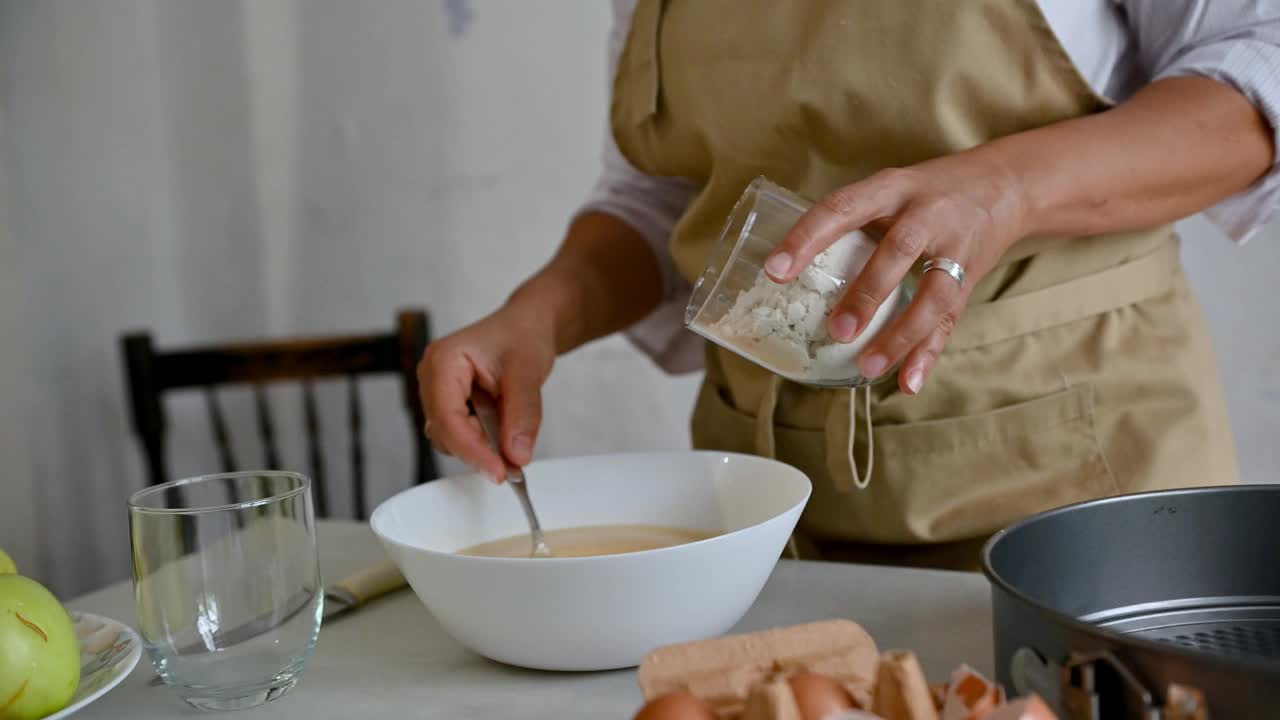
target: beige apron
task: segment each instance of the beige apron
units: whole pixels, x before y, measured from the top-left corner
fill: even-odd
[[[920,396],[906,396],[889,380],[871,388],[875,471],[866,489],[855,489],[849,453],[850,392],[809,389],[783,380],[721,348],[708,348],[708,370],[692,422],[695,446],[774,456],[805,471],[815,488],[797,531],[807,555],[835,559],[974,569],[980,545],[992,532],[1032,513],[1077,501],[1129,491],[1236,482],[1237,467],[1221,386],[1204,321],[1179,264],[1178,239],[1170,226],[1148,231],[1083,238],[1030,238],[1019,243],[981,284]],[[620,148],[633,165],[649,173],[693,179],[702,188],[675,229],[670,245],[681,274],[692,280],[700,273],[732,204],[752,178],[761,174],[812,199],[879,170],[960,151],[997,137],[1105,109],[1058,43],[1033,0],[639,0],[616,77],[611,126]],[[861,461],[868,436],[860,433],[855,450]],[[868,420],[857,403],[858,426]]]

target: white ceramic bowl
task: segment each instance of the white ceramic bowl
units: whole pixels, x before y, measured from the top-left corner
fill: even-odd
[[[549,670],[589,671],[633,667],[654,647],[716,636],[728,631],[754,602],[776,563],[811,493],[810,481],[798,470],[776,461],[744,455],[690,451],[592,456],[535,462],[526,469],[530,492],[545,529],[604,524],[659,524],[723,532],[717,537],[669,548],[609,556],[540,559],[457,556],[456,550],[528,530],[514,492],[475,475],[445,478],[401,492],[380,505],[371,516],[371,526],[420,599],[450,635],[479,654],[512,665]]]

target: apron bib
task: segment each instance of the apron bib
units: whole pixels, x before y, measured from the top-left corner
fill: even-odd
[[[874,428],[874,474],[867,488],[857,489],[848,451],[851,423],[868,420],[860,403],[851,418],[850,393],[799,387],[715,345],[707,348],[707,373],[692,419],[694,446],[777,457],[809,474],[815,490],[797,529],[798,543],[808,557],[976,569],[979,547],[991,533],[1032,513],[1119,492],[1237,482],[1236,460],[1221,385],[1205,323],[1180,267],[1177,237],[1170,226],[1145,231],[1081,238],[1041,237],[1022,240],[976,288],[968,309],[920,396],[905,396],[891,379],[871,387],[870,420]],[[729,210],[751,179],[761,174],[812,199],[876,172],[967,149],[991,139],[1105,109],[1065,53],[1033,0],[852,0],[821,2],[754,0],[639,0],[615,80],[611,120],[617,145],[632,164],[650,174],[691,179],[701,188],[674,230],[670,247],[680,272],[691,281],[700,274]],[[856,457],[865,457],[868,436],[857,436]]]

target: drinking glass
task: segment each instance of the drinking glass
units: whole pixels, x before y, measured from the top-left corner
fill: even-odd
[[[916,276],[910,273],[888,296],[858,338],[849,343],[837,342],[826,333],[826,318],[874,252],[879,237],[865,230],[847,232],[809,264],[796,279],[783,285],[767,279],[764,263],[812,203],[799,195],[760,176],[749,183],[728,216],[707,263],[692,292],[685,313],[686,326],[707,339],[793,382],[820,387],[862,387],[895,375],[886,371],[877,380],[862,376],[854,360],[882,329],[907,309],[916,287]]]
[[[323,594],[320,582],[310,482],[304,475],[286,472],[245,472],[200,476],[149,487],[134,494],[129,503],[136,608],[143,644],[159,676],[187,703],[202,710],[232,710],[255,706],[281,697],[295,685],[315,646],[321,621]]]

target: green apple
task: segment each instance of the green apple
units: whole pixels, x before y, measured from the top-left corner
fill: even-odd
[[[80,676],[79,641],[69,614],[55,596],[39,583],[23,575],[0,575],[0,720],[31,720],[51,714],[66,706],[77,688]]]
[[[0,549],[0,575],[13,574],[17,574],[17,569],[16,565],[10,556],[2,549]]]

